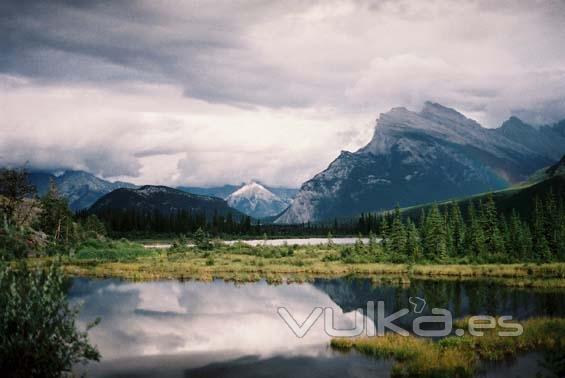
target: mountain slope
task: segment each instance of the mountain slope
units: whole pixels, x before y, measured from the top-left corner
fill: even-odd
[[[195,194],[209,196],[217,197],[222,199],[226,199],[230,194],[241,188],[241,186],[231,185],[226,185],[218,187],[193,187],[181,186],[176,188],[189,193]]]
[[[49,173],[41,172],[36,172],[30,173],[29,178],[30,182],[35,185],[39,196],[42,196],[48,192],[51,179],[56,184],[59,194],[67,199],[69,203],[69,207],[74,211],[88,208],[98,199],[104,195],[118,188],[135,188],[136,186],[132,184],[123,182],[111,182],[97,177],[89,173],[82,171],[65,171],[62,175],[56,176]]]
[[[96,214],[100,214],[111,211],[137,211],[150,214],[156,212],[164,216],[183,210],[192,212],[194,214],[204,214],[207,218],[211,218],[214,214],[221,215],[226,215],[230,213],[237,218],[244,215],[234,209],[230,208],[224,200],[214,197],[198,195],[184,192],[180,190],[162,186],[151,186],[147,185],[136,189],[121,188],[113,191],[105,195],[99,199],[90,207],[89,212]]]
[[[176,188],[189,193],[218,197],[223,199],[227,199],[229,195],[242,188],[246,184],[236,185],[231,185],[227,184],[219,187],[198,187],[180,186]],[[274,194],[284,201],[290,204],[295,195],[298,193],[299,189],[295,188],[277,187],[270,186],[257,182],[266,189]]]
[[[226,200],[229,205],[234,208],[255,218],[262,218],[280,214],[288,205],[288,203],[270,191],[260,184],[255,182],[250,182],[229,195]]]
[[[362,212],[389,209],[398,204],[403,207],[504,188],[512,183],[521,181],[540,168],[551,164],[557,159],[556,151],[565,152],[565,140],[556,133],[553,138],[545,138],[541,146],[529,143],[533,132],[543,132],[534,128],[528,129],[526,134],[515,130],[514,121],[500,129],[486,129],[454,110],[438,104],[427,102],[419,114],[403,108],[395,108],[379,117],[373,138],[367,145],[354,153],[344,151],[325,170],[303,184],[291,206],[277,219],[275,223],[299,223],[353,215]]]
[[[501,191],[476,195],[471,197],[460,199],[456,201],[465,216],[469,205],[472,201],[475,205],[481,202],[485,202],[488,195],[492,196],[497,208],[502,214],[509,215],[514,209],[524,219],[530,218],[534,210],[534,198],[544,199],[551,192],[558,203],[560,199],[565,202],[565,155],[559,162],[542,170],[543,175],[538,172],[525,183]],[[403,216],[417,220],[423,210],[429,210],[431,204],[427,204],[403,210]],[[440,203],[439,206],[442,211],[449,203]]]

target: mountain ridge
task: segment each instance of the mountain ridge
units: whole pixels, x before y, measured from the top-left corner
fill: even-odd
[[[54,182],[57,187],[59,194],[68,200],[71,210],[76,211],[89,208],[94,202],[104,195],[116,189],[123,188],[134,188],[138,186],[130,183],[117,181],[113,182],[107,181],[85,171],[72,170],[68,170],[59,175],[55,175],[49,172],[37,171],[29,173],[28,177],[31,184],[35,185],[39,196],[45,195],[49,189],[50,183]]]
[[[210,218],[215,215],[226,215],[230,213],[237,218],[245,216],[239,211],[228,206],[227,202],[220,198],[189,193],[170,187],[159,185],[145,185],[138,188],[120,188],[106,194],[100,198],[90,207],[88,211],[95,214],[101,214],[108,211],[136,211],[150,214],[156,212],[163,216],[167,216],[180,211],[187,211],[198,214],[203,214],[206,218]]]
[[[522,181],[539,168],[550,165],[556,160],[556,150],[565,149],[565,139],[556,134],[544,139],[544,149],[536,148],[526,140],[521,142],[519,133],[510,138],[503,134],[510,128],[487,129],[455,110],[436,103],[427,102],[420,112],[414,112],[402,107],[397,107],[381,114],[377,120],[373,136],[369,143],[355,152],[344,151],[322,171],[303,184],[290,207],[276,219],[276,223],[300,223],[323,220],[366,212],[389,209],[398,204],[403,207],[455,197],[462,197],[485,191],[503,189],[513,183]],[[550,126],[535,132],[543,133],[554,132]]]

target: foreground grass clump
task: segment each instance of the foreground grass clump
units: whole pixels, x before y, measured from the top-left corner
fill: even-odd
[[[349,338],[336,338],[331,341],[331,347],[340,350],[348,350],[353,348],[364,354],[380,358],[391,358],[396,361],[392,371],[392,377],[473,377],[478,373],[481,361],[500,361],[515,357],[520,354],[530,352],[546,352],[558,357],[556,363],[557,369],[563,369],[565,362],[565,318],[534,318],[521,323],[524,330],[522,335],[514,337],[504,337],[499,335],[500,328],[484,330],[484,337],[467,335],[460,337],[454,336],[448,337],[437,342],[414,336],[403,336],[396,334],[388,334],[381,337]],[[455,328],[467,329],[467,319],[455,323]],[[564,370],[557,370],[556,375],[562,374]]]
[[[334,339],[330,342],[332,347],[339,350],[347,350],[353,348],[364,354],[378,358],[386,359],[390,358],[396,360],[391,373],[392,377],[472,377],[475,371],[476,361],[475,355],[470,350],[442,348],[435,344],[431,340],[413,337],[405,337],[394,334],[388,334],[381,337],[377,337],[354,339]]]

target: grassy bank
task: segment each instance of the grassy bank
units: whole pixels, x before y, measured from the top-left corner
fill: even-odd
[[[445,279],[452,280],[486,278],[494,280],[505,286],[538,287],[565,287],[565,263],[531,264],[489,264],[481,265],[459,264],[397,264],[382,262],[347,262],[339,258],[339,246],[265,246],[253,247],[240,243],[233,245],[211,245],[209,249],[204,251],[193,248],[147,249],[139,244],[122,241],[93,241],[86,243],[71,256],[62,257],[63,267],[68,274],[79,276],[96,277],[117,277],[135,280],[170,279],[196,279],[205,280],[216,278],[238,281],[255,281],[263,278],[275,282],[284,280],[301,281],[319,277],[339,277],[351,275],[370,277],[377,283],[384,280],[400,284],[409,284],[411,279]],[[42,265],[49,263],[53,257],[29,258],[31,264]]]
[[[492,361],[501,361],[514,358],[520,354],[531,352],[540,352],[546,354],[546,365],[553,361],[556,366],[546,366],[550,369],[555,368],[557,374],[563,373],[563,365],[565,361],[565,319],[536,318],[521,322],[524,330],[522,335],[514,337],[507,337],[499,336],[498,329],[484,330],[484,336],[480,337],[472,336],[468,334],[462,337],[452,336],[436,342],[430,340],[413,336],[401,336],[397,334],[388,334],[381,337],[349,338],[336,338],[331,341],[331,347],[340,350],[348,350],[353,348],[364,354],[380,358],[392,358],[395,362],[392,372],[392,377],[472,377],[479,373],[481,362]],[[467,329],[466,319],[455,324],[455,328]]]

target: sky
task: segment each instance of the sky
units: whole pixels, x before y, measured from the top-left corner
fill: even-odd
[[[354,151],[370,141],[379,114],[399,105],[418,111],[427,99],[454,108],[488,127],[497,127],[512,114],[532,124],[547,124],[565,118],[565,1],[520,0],[338,1],[246,1],[70,0],[52,1],[2,0],[0,8],[0,165],[15,166],[27,163],[29,168],[46,170],[81,169],[105,178],[148,184],[211,186],[257,180],[270,185],[296,187],[323,169],[344,150]]]

